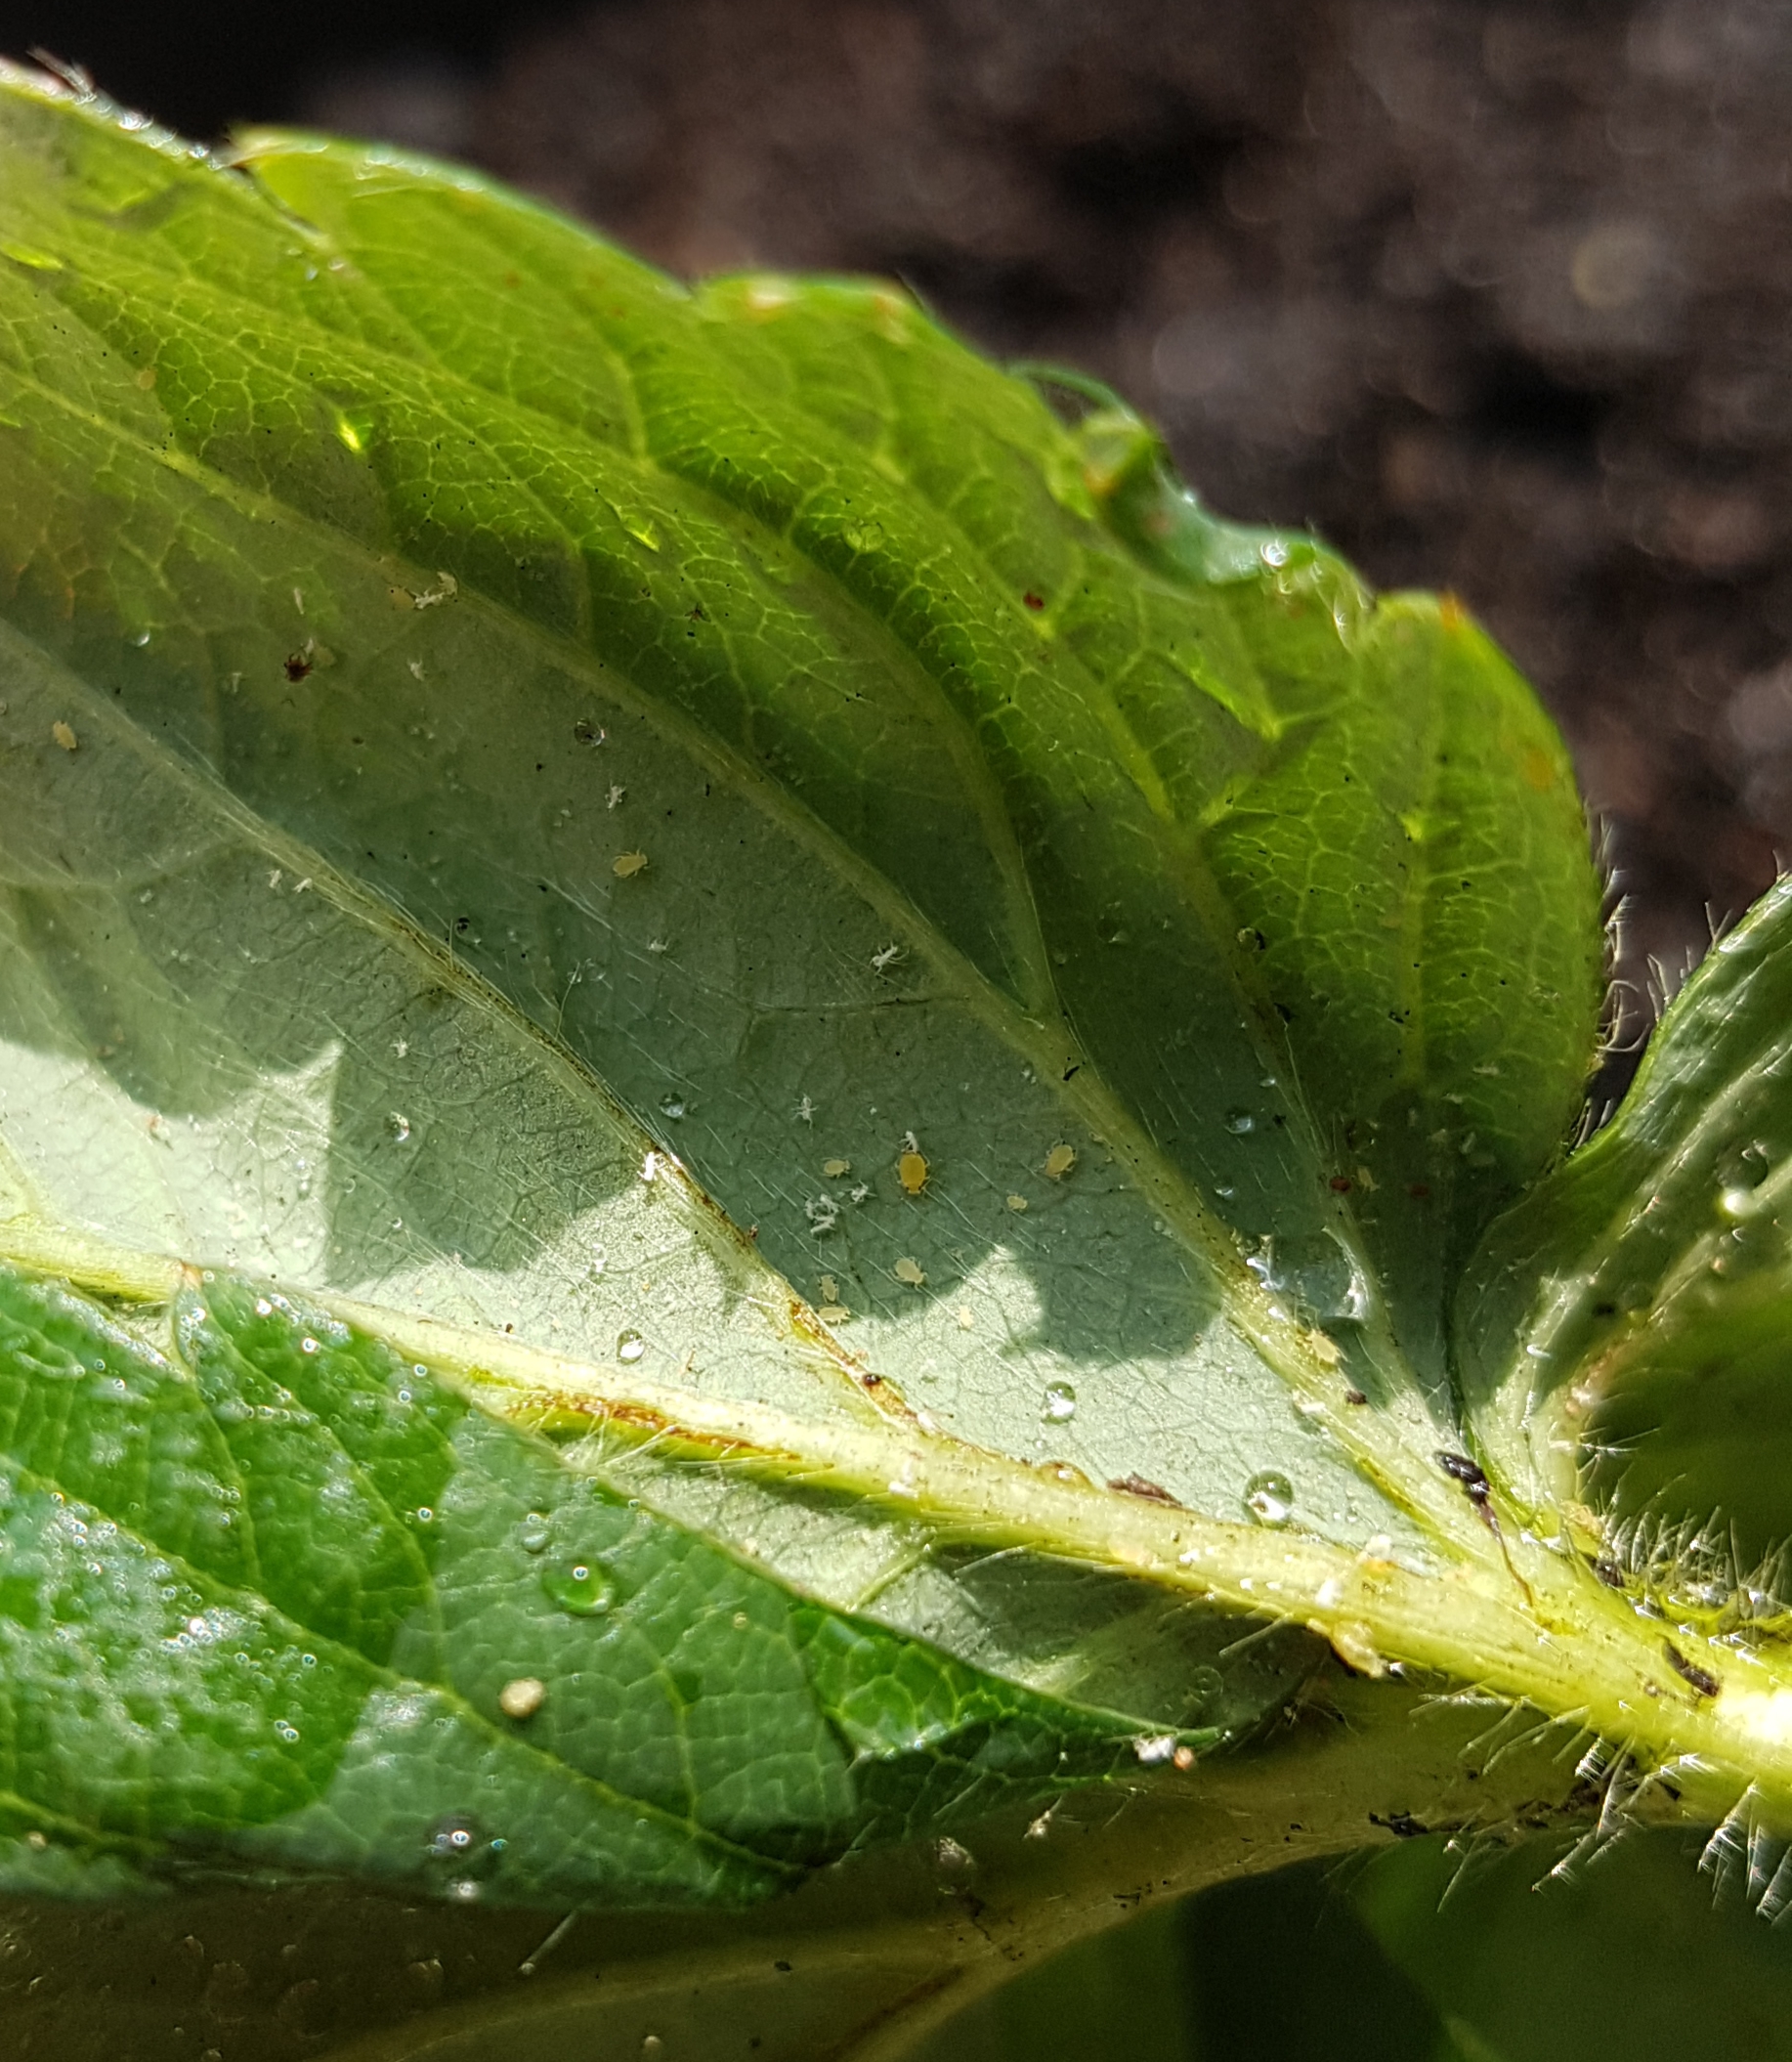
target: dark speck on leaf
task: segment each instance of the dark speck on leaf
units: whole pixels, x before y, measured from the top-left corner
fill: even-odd
[[[1032,590],[1027,590],[1023,597],[1025,606],[1030,610],[1036,612],[1043,611],[1045,604],[1043,596]]]
[[[284,660],[284,671],[289,681],[296,682],[303,680],[313,669],[312,661],[302,652],[293,652]]]
[[[1425,1835],[1429,1829],[1409,1813],[1397,1810],[1385,1818],[1373,1812],[1369,1814],[1370,1824],[1385,1827],[1398,1839],[1408,1839]]]

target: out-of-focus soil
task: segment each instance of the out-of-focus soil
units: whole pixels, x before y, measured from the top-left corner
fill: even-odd
[[[1312,524],[1383,583],[1449,586],[1480,612],[1541,687],[1567,732],[1631,906],[1623,971],[1641,984],[1651,953],[1673,980],[1720,921],[1764,888],[1792,840],[1792,9],[1780,0],[1654,0],[1643,6],[1422,0],[613,0],[529,35],[463,108],[465,150],[682,273],[758,264],[894,272],[965,333],[998,352],[1073,362],[1105,376],[1166,426],[1190,481],[1227,514]]]

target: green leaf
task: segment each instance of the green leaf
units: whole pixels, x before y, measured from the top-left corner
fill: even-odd
[[[1151,434],[1112,406],[1069,424],[887,287],[753,278],[688,291],[473,174],[302,137],[249,137],[227,165],[29,73],[0,81],[0,1204],[19,1583],[0,1603],[19,1658],[16,1881],[342,1876],[526,1904],[735,1906],[799,1880],[784,1923],[836,1943],[810,2044],[920,2019],[1023,1953],[1111,1921],[1117,1870],[1185,1887],[1302,1841],[1331,1852],[1458,1787],[1461,1730],[1420,1738],[1394,1665],[1542,1709],[1677,1771],[1658,1811],[1725,1810],[1742,1783],[1792,1797],[1792,1732],[1773,1654],[1699,1622],[1671,1650],[1583,1553],[1588,1525],[1500,1443],[1518,1321],[1547,1259],[1463,1273],[1501,1207],[1546,1212],[1595,1040],[1598,887],[1559,740],[1508,665],[1454,603],[1373,595],[1318,545],[1218,525],[1170,477]],[[1512,1756],[1476,1797],[1549,1818],[1573,1780]],[[717,1968],[749,1935],[692,1922],[691,1953]],[[1349,1713],[1320,1743],[1286,1716],[1314,1704]]]
[[[1709,954],[1669,1009],[1620,1112],[1491,1235],[1464,1288],[1463,1335],[1477,1342],[1469,1377],[1489,1445],[1540,1494],[1569,1500],[1584,1487],[1619,1514],[1632,1558],[1663,1574],[1708,1584],[1724,1571],[1723,1594],[1788,1532],[1786,1345],[1792,1336],[1792,1270],[1782,1173],[1792,1141],[1792,1054],[1786,1029],[1792,1002],[1792,892],[1782,881]]]
[[[596,1898],[616,1905],[754,1900],[854,1844],[940,1829],[1017,1801],[1030,1805],[1134,1759],[1136,1727],[1027,1695],[881,1630],[811,1604],[561,1463],[546,1443],[491,1418],[367,1335],[228,1276],[182,1290],[170,1314],[178,1363],[154,1353],[85,1301],[6,1270],[0,1277],[0,1379],[5,1381],[3,1607],[8,1821],[102,1853],[342,1871],[497,1902]]]

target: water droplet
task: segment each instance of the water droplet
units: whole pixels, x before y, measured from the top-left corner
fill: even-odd
[[[560,1608],[575,1615],[598,1615],[610,1611],[615,1601],[615,1590],[601,1570],[584,1562],[575,1562],[565,1566],[544,1569],[541,1578],[542,1591]]]
[[[482,1883],[498,1869],[506,1844],[502,1838],[490,1836],[477,1820],[467,1814],[455,1813],[440,1818],[426,1837],[424,1856],[426,1869],[439,1884],[443,1895],[459,1902],[473,1902],[480,1896]]]
[[[387,1121],[387,1128],[394,1140],[401,1143],[407,1141],[411,1134],[411,1129],[408,1119],[403,1113],[395,1111],[389,1114]]]
[[[524,1551],[533,1555],[544,1552],[550,1541],[551,1531],[549,1521],[542,1513],[531,1511],[517,1526],[517,1539]]]
[[[645,1340],[637,1330],[628,1328],[619,1333],[617,1342],[617,1358],[627,1365],[637,1362],[644,1356],[646,1350]]]
[[[1257,1522],[1266,1526],[1278,1527],[1288,1525],[1293,1515],[1295,1492],[1287,1476],[1273,1470],[1264,1470],[1254,1475],[1247,1483],[1244,1500],[1246,1507]]]
[[[1234,1108],[1226,1113],[1224,1120],[1226,1131],[1238,1136],[1248,1135],[1255,1130],[1255,1119],[1252,1113],[1241,1108]]]
[[[661,1114],[669,1119],[676,1120],[682,1119],[686,1113],[686,1106],[682,1096],[674,1093],[669,1093],[661,1098],[659,1106]]]
[[[1754,1190],[1740,1186],[1726,1188],[1719,1197],[1719,1208],[1723,1215],[1733,1220],[1742,1220],[1753,1214],[1758,1206],[1758,1199]]]
[[[1041,1416],[1046,1423],[1063,1423],[1074,1417],[1077,1407],[1077,1396],[1073,1386],[1066,1382],[1054,1381],[1045,1387]]]

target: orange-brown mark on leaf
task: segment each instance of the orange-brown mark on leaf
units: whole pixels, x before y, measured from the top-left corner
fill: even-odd
[[[1521,772],[1526,785],[1538,793],[1547,793],[1557,785],[1557,769],[1549,754],[1538,746],[1530,746],[1524,751],[1521,760]]]

